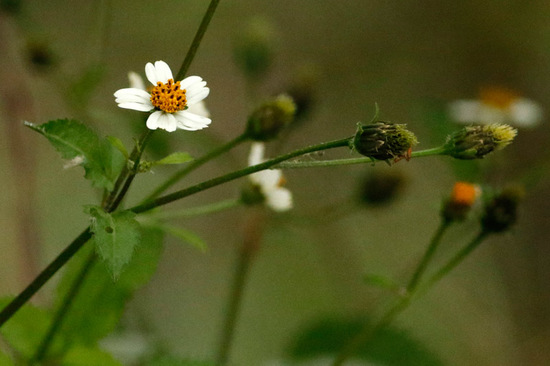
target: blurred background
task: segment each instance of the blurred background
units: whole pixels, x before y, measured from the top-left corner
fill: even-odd
[[[352,317],[377,312],[392,296],[363,282],[369,272],[406,282],[439,223],[440,207],[456,180],[466,180],[496,190],[511,184],[524,184],[526,192],[517,225],[509,232],[490,238],[459,267],[397,319],[396,324],[448,365],[550,365],[550,261],[548,208],[550,200],[550,127],[545,118],[538,125],[520,129],[517,139],[507,148],[481,161],[455,162],[445,157],[428,157],[388,166],[384,164],[291,170],[284,172],[296,206],[291,212],[269,215],[261,248],[250,270],[231,354],[234,365],[260,365],[284,358],[299,332],[325,316]],[[306,115],[283,138],[267,147],[270,155],[311,144],[352,136],[357,122],[369,123],[379,105],[381,120],[404,123],[418,135],[420,149],[439,146],[448,132],[461,128],[448,116],[448,104],[459,99],[477,99],[481,88],[503,87],[536,102],[548,117],[550,110],[550,4],[546,1],[505,0],[445,2],[438,1],[222,0],[189,71],[206,79],[212,92],[206,101],[213,121],[209,129],[194,133],[178,131],[157,142],[168,151],[187,151],[196,157],[240,134],[252,109],[265,98],[301,85],[310,104]],[[177,72],[209,2],[202,0],[64,2],[52,1],[4,1],[0,22],[0,172],[0,295],[16,294],[89,223],[81,206],[98,202],[100,194],[83,181],[81,168],[63,169],[64,163],[44,138],[21,126],[23,120],[40,123],[59,118],[77,118],[91,125],[102,135],[119,136],[128,147],[142,127],[140,113],[118,109],[111,94],[128,85],[127,71],[142,73],[145,63],[163,59]],[[209,245],[206,253],[167,236],[164,252],[153,280],[133,295],[122,321],[126,328],[145,333],[178,355],[202,359],[214,357],[247,211],[241,208],[177,223],[201,237]],[[265,74],[248,81],[235,58],[235,49],[252,22],[268,35],[273,59]],[[245,165],[249,147],[243,145],[194,173],[176,187],[181,188]],[[364,184],[373,177],[389,173],[400,182],[390,201],[375,205],[360,199]],[[435,263],[442,262],[474,236],[479,226],[475,218],[448,231]],[[195,206],[238,196],[245,182],[236,181],[175,203],[170,208]],[[137,202],[176,168],[166,167],[138,177],[128,200],[128,206]],[[51,304],[55,279],[33,299],[38,304]],[[349,151],[330,152],[311,159],[349,157]],[[92,83],[93,90],[80,86]]]

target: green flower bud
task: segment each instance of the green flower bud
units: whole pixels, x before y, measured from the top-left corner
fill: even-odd
[[[517,130],[509,125],[503,124],[493,124],[484,126],[472,126],[466,127],[449,136],[445,145],[446,154],[458,159],[477,159],[482,158],[490,152],[501,149],[510,144],[517,134]]]
[[[508,187],[486,204],[484,213],[481,222],[483,229],[487,232],[493,232],[493,233],[506,231],[516,222],[517,216],[517,207],[524,194],[522,187]]]
[[[358,128],[352,143],[352,148],[361,154],[370,158],[380,160],[384,160],[389,163],[390,158],[397,161],[403,158],[410,159],[410,151],[412,147],[418,143],[416,136],[411,131],[407,130],[405,124],[395,124],[379,121],[374,123],[366,125],[357,124]]]
[[[369,174],[366,178],[361,187],[360,197],[362,202],[368,205],[375,206],[382,206],[391,203],[397,196],[402,189],[406,182],[405,177],[402,173],[392,170],[377,170]]]
[[[276,97],[276,98],[263,103],[260,107],[255,110],[249,118],[246,132],[249,138],[256,141],[267,141],[276,138],[282,129],[286,126],[291,123],[295,115],[296,107],[292,99],[288,96],[283,94]]]
[[[256,79],[264,75],[271,65],[274,58],[274,41],[276,38],[275,33],[271,24],[263,18],[253,18],[246,26],[235,41],[234,52],[234,56],[237,63],[242,69],[245,75],[251,79]]]

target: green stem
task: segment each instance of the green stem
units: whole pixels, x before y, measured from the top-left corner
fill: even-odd
[[[188,163],[185,167],[178,171],[148,196],[143,202],[151,201],[153,199],[157,197],[184,177],[191,172],[214,158],[230,150],[248,139],[247,134],[243,134],[216,149],[211,151],[205,155]]]
[[[309,153],[338,147],[349,146],[350,137],[345,139],[337,140],[314,145],[300,149],[294,151],[266,161],[265,162],[223,175],[176,192],[158,198],[152,201],[147,202],[134,207],[128,210],[138,213],[142,213],[157,207],[165,205],[191,195],[219,185],[239,178],[262,170],[268,169],[281,162],[295,157]]]
[[[147,216],[153,219],[160,220],[180,218],[190,218],[224,211],[238,206],[243,203],[240,199],[229,199],[197,207],[183,209],[179,210],[165,211],[153,213]]]
[[[367,326],[359,333],[351,341],[337,356],[331,366],[341,366],[350,357],[355,354],[360,347],[366,343],[380,330],[387,326],[401,313],[408,308],[413,299],[426,292],[459,264],[488,236],[489,232],[482,230],[475,238],[452,258],[438,271],[421,286],[415,285],[408,294],[402,298],[382,316],[378,322],[372,327]],[[441,231],[441,227],[437,231]]]
[[[223,325],[219,348],[216,358],[216,366],[225,366],[228,362],[232,342],[233,342],[238,316],[242,301],[245,287],[253,260],[260,247],[263,228],[263,212],[255,210],[247,223],[247,228],[244,235],[243,243],[240,249],[238,258],[235,269],[235,273],[228,300],[227,310]]]
[[[54,339],[55,335],[61,326],[64,318],[68,311],[73,300],[78,293],[89,271],[95,262],[96,256],[94,251],[88,258],[74,280],[68,292],[65,296],[51,323],[40,344],[34,356],[29,364],[40,363],[46,355],[48,350]]]
[[[283,162],[277,165],[273,168],[284,169],[308,168],[317,167],[327,167],[345,165],[349,165],[370,163],[372,164],[383,161],[381,160],[374,160],[368,157],[362,157],[358,158],[337,159],[316,161],[299,161]],[[434,148],[412,152],[411,158],[438,155],[442,155],[446,150],[442,147]]]
[[[75,240],[52,261],[29,285],[0,312],[0,327],[8,320],[34,295],[59,269],[91,238],[92,234],[89,228],[86,228]]]
[[[425,252],[423,257],[417,267],[406,288],[408,293],[414,292],[419,281],[426,269],[428,264],[431,260],[441,241],[443,235],[452,222],[451,220],[442,219],[441,223],[435,233],[428,247]]]
[[[196,33],[191,45],[181,66],[176,76],[176,80],[182,80],[186,74],[193,60],[204,35],[214,14],[220,0],[211,0],[210,4],[206,12]]]

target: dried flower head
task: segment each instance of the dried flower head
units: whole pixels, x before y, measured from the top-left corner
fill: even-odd
[[[384,160],[389,163],[391,159],[398,160],[402,158],[409,159],[412,147],[418,143],[416,136],[412,132],[407,129],[405,124],[394,124],[380,121],[366,125],[358,123],[357,130],[352,142],[352,148],[361,154],[370,158],[380,160]]]
[[[517,134],[517,130],[509,125],[501,124],[492,124],[485,126],[471,126],[465,127],[461,130],[449,136],[445,145],[446,154],[458,159],[477,159],[482,158],[493,151],[502,149],[511,143]]]

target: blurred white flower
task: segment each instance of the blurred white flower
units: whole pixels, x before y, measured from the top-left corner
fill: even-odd
[[[485,88],[481,90],[479,98],[475,100],[457,100],[449,104],[449,112],[450,116],[455,122],[463,124],[480,124],[485,125],[498,123],[501,124],[509,124],[518,127],[533,127],[540,123],[543,117],[542,109],[539,104],[529,99],[522,97],[516,93],[508,89],[492,87],[493,88]]]
[[[204,106],[199,104],[209,95],[209,89],[204,81],[198,76],[190,76],[181,81],[175,82],[169,67],[164,61],[156,61],[155,64],[148,63],[145,68],[146,77],[153,85],[151,90],[147,91],[142,79],[135,73],[129,73],[130,88],[121,89],[115,92],[116,101],[121,108],[132,109],[147,112],[152,112],[146,123],[148,128],[154,130],[158,128],[171,132],[178,128],[192,131],[203,129],[211,123],[211,119],[207,116],[208,112]]]
[[[277,169],[269,169],[254,173],[249,176],[253,185],[257,186],[264,197],[266,205],[275,211],[281,212],[291,209],[293,205],[291,192],[287,189],[283,187],[285,181],[281,171]],[[264,155],[265,147],[263,143],[254,142],[256,143],[252,143],[248,163],[249,166],[260,164],[264,161]]]

